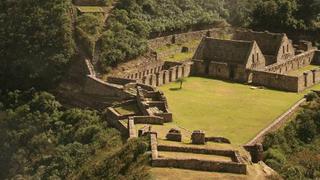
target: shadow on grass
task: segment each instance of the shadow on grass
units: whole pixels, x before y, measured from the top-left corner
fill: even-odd
[[[173,91],[178,91],[182,89],[180,88],[171,88],[168,90]]]

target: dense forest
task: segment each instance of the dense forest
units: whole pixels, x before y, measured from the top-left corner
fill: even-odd
[[[124,144],[118,132],[110,128],[101,118],[98,112],[84,109],[68,109],[60,104],[52,94],[46,93],[56,87],[67,72],[70,65],[76,58],[80,50],[97,57],[99,65],[105,70],[143,54],[148,50],[147,39],[171,33],[221,26],[227,24],[237,27],[248,27],[259,30],[307,32],[318,32],[320,27],[320,0],[314,0],[126,0],[118,0],[107,21],[102,16],[90,14],[76,15],[71,0],[21,0],[17,1],[2,0],[0,4],[0,156],[0,179],[19,177],[41,179],[67,179],[71,177],[90,179],[143,179],[149,177],[144,165],[148,159],[144,154],[149,148],[144,139],[132,140]],[[319,158],[314,156],[319,150],[319,128],[318,115],[320,100],[316,99],[284,130],[269,136],[264,144],[266,148],[266,162],[285,177],[305,177],[310,178],[319,177]],[[94,168],[88,168],[94,163]],[[96,52],[98,46],[100,51]]]
[[[103,121],[97,112],[87,110],[75,109],[64,109],[60,104],[51,94],[44,92],[36,92],[32,90],[21,92],[19,91],[11,92],[0,98],[1,102],[0,112],[5,113],[6,117],[0,117],[0,170],[0,179],[10,178],[43,179],[56,179],[59,177],[63,179],[75,178],[92,179],[142,179],[148,177],[148,175],[144,165],[148,159],[144,154],[148,148],[148,143],[142,139],[130,141],[124,145],[119,132],[108,127],[105,121]]]
[[[320,158],[319,154],[320,150],[320,98],[316,93],[312,93],[306,96],[308,101],[303,107],[302,111],[297,115],[296,119],[292,121],[279,131],[267,135],[263,143],[264,149],[266,150],[264,156],[266,164],[268,165],[278,172],[286,179],[315,179],[320,178]]]

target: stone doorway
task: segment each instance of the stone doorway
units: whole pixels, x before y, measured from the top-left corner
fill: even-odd
[[[235,78],[235,71],[236,67],[232,65],[230,66],[229,67],[229,79],[234,80]]]

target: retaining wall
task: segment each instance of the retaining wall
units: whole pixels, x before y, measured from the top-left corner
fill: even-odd
[[[177,44],[181,44],[185,43],[189,41],[196,40],[201,40],[202,38],[203,37],[209,35],[210,37],[221,38],[221,37],[226,35],[227,34],[232,34],[234,30],[230,28],[213,28],[205,30],[197,31],[196,31],[184,33],[172,35],[156,38],[148,41],[149,47],[153,49],[158,49],[156,48],[162,47],[168,44],[172,44],[172,40],[174,35],[175,37],[175,43]]]
[[[163,125],[164,123],[164,119],[160,117],[154,116],[137,116],[133,117],[134,119],[134,123],[137,124],[148,124]]]
[[[153,159],[152,162],[152,166],[157,167],[166,167],[179,168],[195,170],[208,171],[224,172],[231,173],[243,174],[247,174],[247,168],[246,164],[237,163],[229,162],[222,162],[205,160],[189,159],[179,159],[163,158],[159,158],[157,159]]]
[[[107,108],[106,112],[103,115],[103,119],[107,121],[109,125],[115,128],[120,131],[123,136],[128,137],[129,137],[128,130],[128,128],[126,127],[121,123],[116,115],[117,113],[111,108]]]
[[[118,97],[122,99],[127,99],[132,98],[132,95],[129,94],[124,91],[123,86],[109,83],[103,81],[93,76],[89,75],[88,75],[86,79],[86,83],[84,87],[84,92],[88,94],[98,95],[107,96],[111,96]]]
[[[189,153],[202,154],[215,155],[220,156],[224,156],[232,158],[235,156],[235,151],[229,150],[225,150],[209,149],[203,148],[187,147],[173,146],[159,145],[158,148],[159,151],[179,152]]]

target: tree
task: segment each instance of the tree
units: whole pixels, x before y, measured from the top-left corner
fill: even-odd
[[[175,81],[178,83],[180,83],[179,89],[182,89],[184,81],[185,83],[186,81],[186,79],[184,78],[180,78]]]
[[[45,89],[49,87],[53,87],[57,81],[61,78],[74,52],[74,44],[72,32],[72,28],[70,10],[71,5],[69,1],[48,0],[46,1],[21,0],[17,1],[0,1],[0,59],[1,63],[0,70],[0,82],[2,90],[28,89],[34,87]]]

